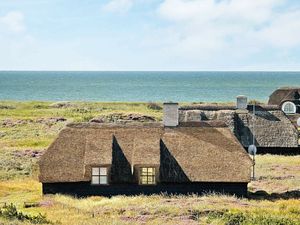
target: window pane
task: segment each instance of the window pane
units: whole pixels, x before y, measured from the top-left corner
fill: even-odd
[[[141,184],[147,184],[147,176],[142,176],[141,179]]]
[[[148,168],[148,175],[155,175],[155,168]]]
[[[99,168],[97,167],[93,167],[92,170],[92,175],[100,175],[99,172]]]
[[[107,180],[107,176],[100,176],[100,184],[107,184],[108,183]]]
[[[107,175],[107,168],[105,167],[100,167],[100,175]]]
[[[292,110],[292,108],[290,104],[286,104],[285,108],[284,106],[284,111],[287,112],[291,112]]]
[[[152,183],[150,184],[155,184],[156,183],[155,178],[155,176],[153,176],[152,179]]]
[[[99,177],[97,176],[92,176],[92,184],[99,184]]]

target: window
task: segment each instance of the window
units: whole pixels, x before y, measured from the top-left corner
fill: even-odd
[[[282,111],[287,114],[295,114],[296,112],[296,105],[292,102],[286,101],[288,102],[284,102],[282,106]]]
[[[108,171],[107,167],[92,167],[92,178],[91,183],[94,184],[104,184],[102,185],[108,184]]]
[[[141,170],[140,171],[139,184],[144,185],[151,185],[156,184],[155,168],[153,167],[143,167],[139,169]]]

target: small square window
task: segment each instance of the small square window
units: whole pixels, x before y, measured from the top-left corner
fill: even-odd
[[[139,183],[143,185],[152,185],[156,184],[155,172],[155,168],[153,167],[142,167],[140,170],[140,172]]]

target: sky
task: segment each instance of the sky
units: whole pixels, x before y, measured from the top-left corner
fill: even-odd
[[[0,70],[96,70],[105,71],[110,70],[117,71],[121,70],[162,71],[194,71],[221,70],[230,71],[234,70],[243,71],[247,70],[296,71],[300,71],[300,0],[294,0],[83,0],[0,0]]]

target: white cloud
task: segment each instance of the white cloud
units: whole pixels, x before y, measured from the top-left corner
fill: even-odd
[[[24,22],[24,16],[22,12],[16,11],[12,11],[10,12],[9,12],[5,15],[2,17],[0,17],[0,28],[9,30],[9,31],[17,33],[25,31],[26,28]]]
[[[271,22],[270,26],[267,27],[258,33],[259,38],[265,41],[274,46],[284,48],[292,48],[300,45],[300,10],[299,10],[281,14]]]
[[[209,65],[214,62],[223,63],[237,63],[244,59],[248,60],[252,57],[253,62],[256,55],[274,48],[279,50],[296,47],[300,46],[300,9],[293,11],[286,6],[287,0],[210,0],[164,0],[157,9],[158,16],[169,22],[165,35],[160,35],[166,39],[170,39],[169,35],[172,36],[172,42],[169,42],[169,46],[163,46],[174,56],[188,59],[194,66],[197,62],[200,64]]]
[[[224,0],[220,1],[210,0],[165,0],[160,6],[159,11],[160,15],[169,20],[174,21],[195,21],[203,23],[207,22],[211,22],[221,20],[225,22],[231,21],[236,23],[245,22],[255,24],[260,23],[266,21],[270,17],[273,8],[283,3],[283,0],[265,0],[261,1],[257,0]]]
[[[113,12],[122,13],[126,12],[130,10],[134,3],[134,0],[110,0],[109,2],[102,7],[102,10],[109,12]]]

